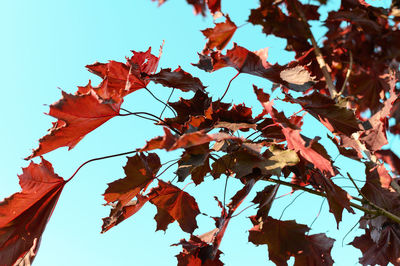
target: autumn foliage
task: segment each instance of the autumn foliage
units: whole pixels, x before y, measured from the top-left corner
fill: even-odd
[[[213,72],[229,66],[237,71],[223,95],[216,99],[200,79],[182,69],[158,68],[162,47],[158,55],[153,54],[150,48],[144,52],[133,51],[125,62],[112,61],[87,65],[88,70],[102,79],[96,87],[89,83],[80,87],[73,95],[62,91],[62,98],[50,106],[49,115],[56,119],[48,133],[39,140],[39,145],[26,159],[41,158],[41,163],[30,162],[19,177],[22,191],[14,194],[0,203],[0,265],[29,265],[37,253],[41,236],[64,187],[76,174],[65,180],[54,173],[51,163],[41,157],[60,147],[73,148],[88,134],[114,117],[134,115],[154,121],[155,125],[163,128],[165,134],[148,139],[144,146],[131,151],[93,159],[97,160],[131,154],[124,167],[125,177],[109,183],[103,198],[111,208],[109,216],[103,219],[102,234],[138,212],[146,204],[156,205],[156,230],[167,230],[169,224],[176,222],[183,231],[190,234],[188,239],[172,244],[182,246],[182,252],[177,255],[178,265],[222,265],[220,245],[229,223],[256,183],[265,183],[265,187],[251,201],[257,209],[250,218],[253,227],[248,229],[248,241],[256,245],[268,245],[269,260],[278,265],[287,265],[287,261],[294,256],[295,265],[333,265],[334,259],[330,254],[335,240],[322,233],[309,235],[310,228],[293,220],[282,220],[268,214],[281,185],[327,198],[332,219],[339,225],[344,210],[355,215],[355,209],[362,211],[359,226],[366,232],[349,243],[363,252],[359,262],[364,265],[400,265],[400,187],[398,181],[400,161],[394,150],[382,149],[388,142],[388,133],[400,135],[400,101],[398,88],[400,52],[399,7],[396,2],[388,9],[374,7],[361,0],[342,0],[340,10],[330,11],[323,23],[328,28],[321,43],[316,42],[308,21],[320,20],[319,6],[326,4],[326,0],[319,0],[317,5],[305,4],[297,0],[261,0],[258,9],[252,9],[247,22],[262,27],[263,33],[286,39],[286,50],[295,52],[295,60],[284,65],[268,63],[268,49],[250,51],[236,43],[226,50],[232,37],[239,28],[223,10],[219,0],[197,1],[187,0],[197,14],[205,16],[209,13],[220,20],[214,27],[202,30],[206,39],[205,48],[199,54],[199,61],[193,65],[207,72]],[[357,193],[351,193],[333,181],[333,177],[343,174],[317,137],[310,139],[302,133],[303,115],[295,114],[288,117],[277,109],[269,88],[261,88],[257,85],[249,86],[263,108],[262,113],[254,114],[252,109],[244,104],[236,105],[222,101],[232,80],[239,74],[248,74],[267,79],[274,84],[272,90],[281,90],[284,95],[283,101],[299,106],[322,123],[332,133],[328,136],[341,155],[365,164],[365,180],[360,188],[349,174],[344,175],[356,188]],[[190,178],[196,185],[223,177],[240,179],[243,187],[226,203],[215,198],[221,212],[220,217],[214,217],[215,229],[200,235],[193,234],[198,227],[196,218],[201,212],[195,198],[183,189]],[[143,112],[131,112],[122,107],[126,96],[138,90],[145,90],[152,82],[187,93],[188,97],[164,104],[176,114],[171,118]],[[175,167],[176,181],[163,177],[165,165],[156,153],[160,149],[167,151],[182,150],[181,156],[167,168]],[[205,181],[206,176],[214,177]]]

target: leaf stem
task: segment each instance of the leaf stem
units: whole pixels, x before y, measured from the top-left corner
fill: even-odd
[[[177,130],[170,125],[170,124],[156,116],[150,113],[144,112],[130,112],[129,110],[122,108],[120,109],[128,113],[126,114],[119,114],[119,116],[127,116],[132,115],[136,116],[153,121],[158,122],[156,123],[160,122],[167,126],[170,129],[179,135],[182,135],[182,133]],[[145,115],[153,117],[154,119],[141,116],[141,115]]]
[[[79,166],[70,178],[65,181],[68,182],[78,173],[78,172],[83,166],[91,162],[106,159],[121,156],[131,154],[137,152],[137,150],[132,150],[134,151],[130,151],[116,154],[100,157],[91,159],[85,162]]]
[[[232,82],[240,73],[238,70],[238,73],[230,80],[226,89],[223,95],[222,96],[219,100],[219,101],[223,101],[222,100],[225,96],[228,91],[230,86]]]

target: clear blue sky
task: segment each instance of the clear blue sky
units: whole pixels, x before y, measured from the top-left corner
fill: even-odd
[[[38,1],[4,0],[0,8],[0,26],[2,37],[0,44],[0,55],[2,62],[0,69],[2,103],[0,107],[2,129],[0,133],[0,199],[19,191],[17,175],[29,163],[23,160],[38,143],[38,139],[44,135],[54,119],[42,113],[49,111],[47,106],[62,97],[59,88],[71,93],[76,92],[76,86],[86,85],[90,78],[96,84],[99,80],[83,67],[96,61],[121,60],[130,55],[130,50],[145,51],[150,45],[156,55],[163,40],[165,44],[160,66],[174,68],[181,64],[183,69],[201,78],[210,93],[216,97],[222,95],[230,78],[236,74],[233,69],[224,69],[212,74],[204,73],[189,64],[197,61],[197,53],[203,49],[205,42],[200,30],[213,25],[211,17],[193,16],[192,7],[182,0],[171,0],[158,9],[156,3],[149,0],[120,0],[116,1],[98,0],[42,0]],[[90,164],[82,169],[73,181],[66,186],[44,234],[35,265],[43,266],[52,265],[176,265],[175,255],[180,252],[181,247],[169,247],[183,238],[189,238],[188,234],[182,233],[176,223],[172,224],[166,232],[154,232],[156,227],[154,219],[156,208],[149,204],[137,214],[104,234],[100,234],[102,219],[110,212],[102,197],[108,182],[124,177],[123,168],[127,158],[120,157]],[[62,148],[45,155],[60,176],[68,178],[82,162],[92,158],[132,150],[145,145],[145,140],[162,134],[161,128],[134,117],[116,117],[86,136],[72,151]],[[256,247],[246,241],[251,224],[247,217],[256,213],[252,208],[233,219],[220,246],[224,254],[220,259],[228,265],[274,265],[267,261],[267,246]],[[338,232],[333,215],[328,212],[328,205],[325,201],[320,217],[312,227],[312,233],[324,232],[337,240],[333,250],[333,256],[338,265],[355,265],[361,252],[351,247],[341,245],[342,238],[355,224],[358,216],[351,216],[345,212]],[[269,46],[269,62],[283,64],[291,60],[293,54],[283,51],[285,41],[263,35],[260,28],[248,24],[238,30],[232,40],[252,51]],[[243,74],[234,81],[225,101],[236,103],[246,102],[258,114],[261,109],[252,92],[253,83],[268,90],[272,86],[268,81]],[[198,186],[191,185],[185,190],[197,198],[201,212],[216,216],[220,213],[212,196],[223,197],[223,178],[214,182],[208,177],[205,183]],[[300,223],[310,224],[317,215],[322,199],[315,196],[302,195],[285,213],[283,219],[296,219]],[[159,113],[163,107],[143,91],[138,91],[127,97],[123,107],[133,111],[146,111]],[[238,25],[246,23],[250,8],[258,7],[258,0],[245,1],[222,1],[223,11],[229,13],[232,20]],[[326,130],[307,115],[303,133],[309,137],[326,135]],[[351,172],[354,177],[363,178],[363,168],[355,162],[338,157],[337,162],[343,169]],[[194,234],[201,234],[213,228],[215,222],[211,218],[198,215],[199,228]],[[296,195],[276,200],[272,209],[272,216],[279,217],[283,209]],[[153,83],[149,88],[165,100],[171,90]],[[238,183],[232,180],[228,184],[228,199],[239,188]],[[297,110],[277,101],[277,108],[283,110],[289,115]],[[158,153],[164,162],[179,155],[180,151],[174,154]],[[324,142],[333,158],[338,154],[329,142]],[[349,243],[359,231],[354,231],[343,242]],[[265,184],[259,184],[247,201],[253,199],[256,189],[261,190]],[[166,172],[165,181],[173,178],[173,172]],[[174,96],[192,97],[192,93],[178,94]],[[284,194],[289,190],[281,189],[278,194]],[[378,1],[387,5],[391,1]]]

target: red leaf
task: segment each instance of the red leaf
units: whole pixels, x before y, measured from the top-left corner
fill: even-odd
[[[298,152],[308,161],[314,164],[316,168],[320,169],[322,172],[326,172],[332,174],[330,175],[335,175],[332,165],[331,159],[322,145],[318,143],[318,139],[309,139],[300,134],[300,130],[296,124],[294,124],[288,119],[285,116],[282,112],[278,112],[277,110],[273,108],[273,102],[269,100],[269,96],[260,89],[254,86],[254,90],[257,96],[264,108],[271,116],[275,123],[279,123],[283,127],[282,132],[285,136],[287,142],[288,148],[294,150]]]
[[[124,206],[132,199],[137,196],[140,191],[145,190],[150,183],[154,180],[157,173],[161,166],[159,157],[154,153],[149,153],[147,156],[141,153],[131,157],[128,157],[128,160],[124,170],[126,177],[122,179],[120,179],[108,184],[108,188],[106,190],[104,194],[104,199],[109,203],[117,201],[123,206]]]
[[[57,102],[51,105],[50,108],[49,115],[50,115],[58,119],[58,121],[54,123],[48,134],[39,140],[39,147],[33,151],[32,155],[31,155],[25,159],[29,159],[44,154],[61,147],[66,146],[71,149],[86,135],[110,119],[118,115],[119,113],[121,102],[116,103],[105,101],[100,98],[91,90],[88,94],[78,95],[69,94],[62,92],[62,98]]]
[[[161,45],[159,57],[157,57],[151,54],[151,47],[145,52],[140,52],[132,51],[133,55],[131,58],[127,58],[127,63],[122,63],[114,61],[109,61],[109,63],[97,63],[85,66],[89,69],[89,71],[97,75],[103,79],[102,83],[95,90],[100,97],[104,99],[111,99],[118,101],[128,94],[139,89],[146,87],[149,81],[142,78],[142,73],[148,75],[152,74],[156,71],[163,47]]]
[[[175,143],[177,139],[178,138],[173,135],[172,135],[169,129],[165,127],[163,128],[166,135],[162,136],[156,137],[147,142],[145,146],[141,149],[139,150],[140,152],[153,150],[156,149],[161,149],[170,150],[171,148]]]
[[[52,165],[47,161],[42,158],[42,163],[38,164],[31,162],[27,168],[23,168],[23,173],[19,177],[22,191],[14,194],[0,203],[0,265],[18,265],[24,261],[30,264],[33,260],[39,247],[41,236],[57,202],[63,188],[66,182],[54,172]]]
[[[208,7],[212,15],[213,14],[214,14],[221,11],[221,0],[206,0],[207,4]]]
[[[203,51],[203,53],[207,54],[209,53],[209,49],[211,50],[215,48],[217,48],[217,50],[221,50],[228,44],[231,39],[237,28],[235,24],[230,20],[229,16],[226,16],[226,21],[222,23],[217,23],[214,28],[208,28],[204,30],[202,30],[202,32],[207,39],[208,37],[208,41]]]
[[[222,266],[224,265],[219,258],[222,253],[220,250],[217,250],[216,254],[213,254],[213,247],[208,243],[209,233],[203,234],[205,235],[197,236],[191,235],[189,242],[183,239],[177,244],[173,244],[173,246],[182,245],[183,251],[176,256],[178,261],[178,266]]]
[[[175,88],[179,89],[185,92],[192,91],[196,92],[198,90],[204,91],[205,87],[200,80],[196,77],[194,77],[190,74],[182,70],[181,67],[179,67],[172,72],[170,68],[166,69],[163,69],[159,72],[155,74],[147,76],[147,78],[152,81],[156,83],[162,84],[163,86]]]
[[[251,216],[254,226],[249,232],[249,241],[256,245],[267,244],[269,252],[269,259],[276,263],[278,265],[287,265],[287,261],[291,256],[295,256],[295,265],[332,265],[333,261],[330,254],[334,240],[325,236],[324,234],[310,235],[305,235],[310,229],[305,225],[298,224],[294,221],[284,221],[276,220],[271,217],[269,217],[261,223],[259,223]],[[306,262],[306,264],[301,264]]]
[[[177,187],[169,183],[159,180],[159,186],[152,189],[148,195],[151,203],[157,206],[157,208],[169,214],[169,216],[174,219],[166,224],[168,224],[174,220],[178,221],[179,224],[182,230],[186,232],[191,233],[197,228],[196,216],[200,213],[198,206],[194,198],[187,193],[183,191]],[[163,222],[161,220],[157,220],[157,223]]]
[[[102,219],[103,221],[102,229],[101,233],[104,233],[113,227],[117,225],[137,212],[138,212],[149,199],[149,198],[139,194],[136,196],[138,200],[134,200],[129,202],[124,205],[123,205],[119,202],[111,209],[110,214],[108,217]]]

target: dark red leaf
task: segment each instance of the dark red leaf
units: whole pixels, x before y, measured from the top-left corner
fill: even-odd
[[[345,105],[347,103],[338,104],[332,99],[328,97],[317,92],[314,92],[313,94],[302,97],[295,99],[289,96],[288,97],[290,101],[294,102],[299,104],[323,124],[333,133],[340,133],[350,137],[352,133],[356,132],[360,130],[359,123],[355,116],[354,111],[347,109]]]
[[[212,15],[213,14],[214,14],[221,11],[221,0],[207,0],[207,5]]]
[[[199,79],[184,71],[179,67],[172,72],[170,68],[166,69],[163,69],[159,72],[155,74],[147,76],[148,79],[154,82],[162,85],[167,87],[176,88],[181,90],[185,92],[192,91],[196,92],[198,90],[204,91],[205,87]]]
[[[358,261],[363,265],[388,265],[390,261],[394,265],[398,265],[400,261],[400,229],[398,224],[388,224],[382,228],[381,232],[380,237],[378,241],[374,241],[371,237],[371,232],[367,229],[365,234],[359,237],[356,237],[350,244],[359,249],[360,249],[363,255]]]
[[[259,205],[258,208],[257,214],[255,217],[256,221],[262,220],[266,220],[268,216],[268,214],[274,200],[279,187],[279,185],[270,185],[265,187],[262,191],[258,192],[257,191],[256,197],[251,201],[254,203]]]
[[[224,265],[219,258],[222,253],[221,251],[217,249],[214,255],[213,247],[209,243],[212,241],[209,241],[209,233],[203,234],[205,235],[197,236],[191,235],[189,241],[182,239],[178,244],[174,244],[174,246],[182,245],[183,251],[176,256],[178,261],[178,266],[222,266]]]
[[[330,212],[334,214],[337,223],[337,227],[339,227],[339,223],[342,219],[343,208],[346,208],[348,212],[354,214],[354,210],[350,206],[350,201],[351,197],[347,192],[340,187],[333,183],[333,181],[320,174],[317,174],[313,176],[315,182],[325,191],[330,209]]]
[[[51,105],[50,108],[49,115],[58,119],[58,121],[54,123],[48,134],[39,140],[39,147],[33,151],[32,155],[31,155],[25,159],[29,159],[44,154],[61,147],[66,146],[71,149],[86,135],[110,119],[118,115],[119,113],[121,102],[115,103],[109,101],[105,101],[97,96],[93,91],[88,92],[90,93],[79,95],[74,95],[63,92],[61,100]]]
[[[294,221],[282,221],[267,217],[262,223],[258,223],[253,217],[251,217],[254,227],[249,232],[249,241],[256,245],[268,244],[269,259],[278,265],[287,265],[287,260],[294,255],[295,259],[295,265],[332,265],[333,261],[330,254],[334,240],[325,236],[325,234],[309,235],[305,235],[310,229],[305,225],[298,224]]]
[[[191,175],[193,182],[197,185],[203,182],[205,175],[211,171],[209,164],[209,144],[194,146],[185,150],[178,162],[178,169],[176,173],[178,177],[178,181],[184,181],[187,176]]]
[[[196,216],[200,213],[198,206],[194,198],[187,193],[183,191],[177,187],[169,183],[159,180],[159,186],[152,189],[148,195],[151,203],[157,206],[157,208],[165,212],[171,217],[178,222],[182,230],[186,232],[191,233],[197,228]],[[158,224],[165,221],[158,219],[160,220],[156,220]],[[165,224],[169,224],[172,220],[171,221]]]
[[[50,217],[53,211],[66,182],[54,172],[52,165],[47,161],[42,158],[42,162],[38,164],[31,162],[27,168],[23,168],[23,173],[19,176],[20,184],[22,191],[14,194],[0,203],[0,265],[30,265],[37,253],[39,247],[41,236]]]
[[[230,20],[229,16],[226,16],[226,21],[222,23],[217,23],[214,28],[208,28],[201,31],[204,35],[208,40],[208,41],[203,52],[203,53],[208,54],[210,49],[211,50],[217,47],[217,50],[221,50],[228,44],[231,39],[237,28],[235,24]]]
[[[129,157],[127,163],[124,168],[124,171],[127,177],[120,179],[108,184],[108,188],[106,190],[104,194],[104,199],[109,203],[117,201],[122,205],[122,207],[126,205],[132,199],[139,194],[140,191],[145,190],[150,183],[154,180],[157,173],[161,166],[160,160],[156,153],[149,153],[148,156],[141,154],[136,154],[135,156]]]

